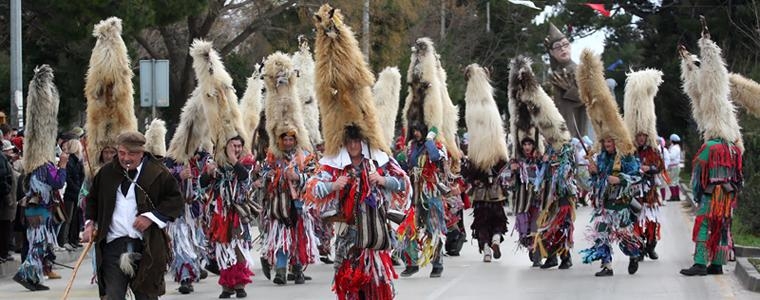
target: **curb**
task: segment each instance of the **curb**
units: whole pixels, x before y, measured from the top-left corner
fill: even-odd
[[[760,247],[752,247],[748,246],[734,245],[734,250],[736,258],[737,257],[760,257]]]
[[[747,258],[741,257],[742,258],[737,258],[736,263],[735,273],[738,279],[745,288],[751,291],[760,293],[760,272],[749,262]]]
[[[18,270],[21,263],[20,255],[14,253],[15,260],[10,262],[0,263],[0,278],[4,278],[13,276]],[[65,251],[55,252],[56,258],[56,263],[61,264],[67,264],[72,263],[77,261],[82,250],[83,249],[78,249],[75,251]],[[60,268],[60,266],[53,265],[53,269]]]

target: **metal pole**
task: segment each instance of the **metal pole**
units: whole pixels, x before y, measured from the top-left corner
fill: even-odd
[[[11,65],[11,88],[10,92],[11,100],[11,124],[15,124],[19,128],[24,127],[23,108],[22,68],[21,22],[21,0],[11,0],[10,5],[10,29],[11,57],[10,61]]]
[[[155,119],[157,114],[156,109],[156,86],[155,82],[156,80],[155,67],[156,61],[155,59],[151,59],[151,99],[152,115],[152,119]]]
[[[369,64],[370,50],[370,31],[369,27],[370,17],[369,13],[370,7],[370,0],[365,0],[363,6],[363,12],[362,29],[363,33],[362,40],[362,48],[363,52],[365,59]]]
[[[490,2],[489,0],[486,4],[486,11],[487,19],[486,28],[486,32],[490,32]]]
[[[440,9],[440,32],[441,40],[445,39],[445,22],[446,4],[446,0],[441,0],[440,3],[441,4]]]

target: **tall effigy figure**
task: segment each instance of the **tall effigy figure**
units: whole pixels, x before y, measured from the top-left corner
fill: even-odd
[[[568,128],[573,136],[579,137],[587,135],[587,128],[588,118],[586,112],[586,107],[579,95],[577,84],[575,78],[576,64],[571,58],[571,44],[565,35],[551,22],[549,25],[549,34],[545,39],[544,44],[550,56],[550,66],[552,71],[552,75],[550,81],[554,89],[554,101],[566,123]]]

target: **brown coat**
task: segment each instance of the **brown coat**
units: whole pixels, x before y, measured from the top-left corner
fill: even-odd
[[[105,243],[115,207],[117,190],[124,179],[123,168],[115,161],[103,166],[94,178],[87,200],[86,219],[95,221],[98,229],[95,239],[96,245],[96,263],[100,271],[102,262],[101,248]],[[168,248],[168,235],[154,223],[143,234],[144,250],[136,275],[131,284],[132,288],[150,296],[159,296],[165,294],[165,285],[164,278],[170,258],[170,248]],[[163,165],[160,160],[147,153],[137,183],[147,192],[157,211],[162,215],[167,217],[172,221],[180,215],[183,205],[177,181]],[[145,194],[140,188],[135,186],[138,214],[154,211]],[[98,279],[101,283],[103,274],[98,272]]]

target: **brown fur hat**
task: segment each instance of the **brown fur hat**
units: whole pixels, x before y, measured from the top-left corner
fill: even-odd
[[[581,61],[580,65],[576,71],[576,77],[580,97],[587,107],[587,112],[596,133],[598,142],[597,149],[600,149],[602,141],[607,138],[611,138],[615,140],[616,148],[621,155],[629,155],[634,153],[635,149],[631,136],[620,115],[618,106],[606,83],[603,72],[604,70],[600,56],[596,55],[589,49],[584,49],[581,55]]]
[[[93,35],[97,40],[92,52],[86,77],[85,94],[87,101],[87,117],[85,128],[87,135],[87,153],[89,166],[95,170],[100,168],[100,152],[107,147],[116,148],[116,137],[121,133],[127,131],[137,131],[137,122],[134,110],[134,104],[132,79],[133,75],[126,46],[121,36],[122,30],[122,20],[116,17],[112,17],[98,23],[94,26]]]
[[[226,145],[229,140],[240,135],[246,145],[245,150],[251,144],[251,137],[243,124],[234,88],[232,84],[232,79],[226,70],[218,53],[214,50],[211,42],[196,39],[190,47],[190,54],[193,59],[193,66],[197,78],[199,94],[198,95],[201,99],[207,122],[211,141],[215,145],[214,158],[218,164],[227,164],[228,160],[226,152]]]
[[[647,135],[647,145],[658,150],[655,108],[654,101],[659,85],[663,82],[662,77],[662,72],[654,69],[647,69],[639,71],[633,72],[627,74],[624,98],[624,120],[634,140],[637,134],[642,133]]]
[[[25,132],[23,164],[24,172],[29,174],[37,168],[49,162],[55,162],[56,135],[58,128],[57,117],[60,99],[58,91],[53,82],[54,76],[52,68],[47,65],[42,65],[34,69],[35,74],[28,87],[27,104],[28,109]]]
[[[316,63],[315,76],[316,95],[319,103],[319,110],[321,115],[322,131],[325,142],[325,155],[336,155],[343,144],[346,126],[356,125],[359,129],[371,148],[375,148],[391,154],[389,143],[385,139],[378,118],[372,95],[372,86],[375,80],[359,48],[358,43],[351,29],[343,23],[343,15],[338,10],[325,3],[314,16],[316,30],[315,53],[315,59]]]
[[[311,145],[308,134],[303,121],[303,110],[301,101],[298,97],[296,85],[298,78],[291,60],[288,56],[280,52],[277,52],[268,56],[264,65],[263,76],[267,91],[265,104],[266,128],[270,143],[269,150],[276,157],[280,158],[284,156],[284,152],[279,148],[279,140],[284,135],[294,135],[297,148],[311,151]]]

